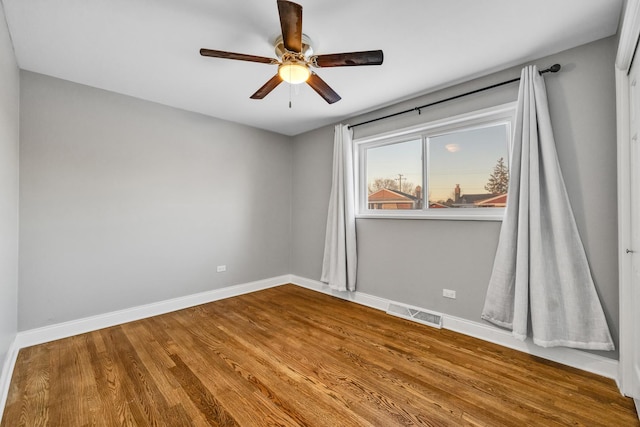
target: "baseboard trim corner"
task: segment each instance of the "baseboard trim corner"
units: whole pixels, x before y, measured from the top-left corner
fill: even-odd
[[[162,301],[102,314],[19,332],[16,337],[16,344],[18,349],[73,336],[121,324],[175,311],[207,303],[269,288],[289,283],[289,274],[277,277],[241,284],[235,285]]]
[[[617,381],[618,375],[618,361],[576,349],[559,347],[553,348],[545,348],[537,346],[529,339],[521,341],[512,336],[510,332],[498,328],[494,326],[449,315],[443,313],[443,328],[466,335],[526,353],[612,379]],[[290,275],[290,282],[296,285],[381,310],[386,311],[389,304],[396,302],[390,300],[358,292],[340,292],[332,290],[322,282],[294,275]]]
[[[389,300],[360,292],[338,291],[332,289],[326,284],[322,282],[294,275],[290,275],[290,283],[312,290],[353,302],[372,308],[384,311],[386,311],[389,303]]]
[[[8,395],[10,385],[19,350],[15,339],[14,339],[7,351],[0,376],[0,421],[2,419]]]

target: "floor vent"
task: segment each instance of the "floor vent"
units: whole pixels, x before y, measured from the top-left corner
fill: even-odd
[[[394,303],[390,303],[387,310],[387,314],[388,314],[400,317],[437,328],[442,328],[442,315],[439,313],[432,312],[425,310]]]

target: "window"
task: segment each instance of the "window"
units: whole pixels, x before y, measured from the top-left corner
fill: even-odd
[[[357,161],[358,217],[417,217],[455,219],[501,219],[506,203],[509,176],[508,171],[509,148],[515,104],[509,104],[386,134],[354,140]]]

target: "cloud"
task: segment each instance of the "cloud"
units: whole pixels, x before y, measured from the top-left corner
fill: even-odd
[[[457,144],[452,143],[450,144],[445,145],[446,150],[453,153],[460,151],[461,147]]]

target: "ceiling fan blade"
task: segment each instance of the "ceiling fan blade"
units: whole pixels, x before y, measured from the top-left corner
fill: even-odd
[[[297,53],[301,53],[302,49],[302,6],[292,2],[284,0],[277,0],[284,46],[288,50]]]
[[[368,51],[318,55],[312,57],[311,59],[312,63],[318,67],[331,67],[350,66],[373,65],[381,65],[383,62],[383,50],[374,50],[372,51]]]
[[[312,73],[307,82],[327,103],[332,104],[340,100],[341,98],[330,86],[315,73]]]
[[[249,98],[254,99],[263,99],[267,95],[274,89],[284,80],[277,74],[268,81]]]
[[[200,54],[203,56],[238,60],[270,64],[276,64],[279,62],[275,59],[258,56],[236,53],[216,50],[206,49],[202,48],[204,49],[200,49]]]

